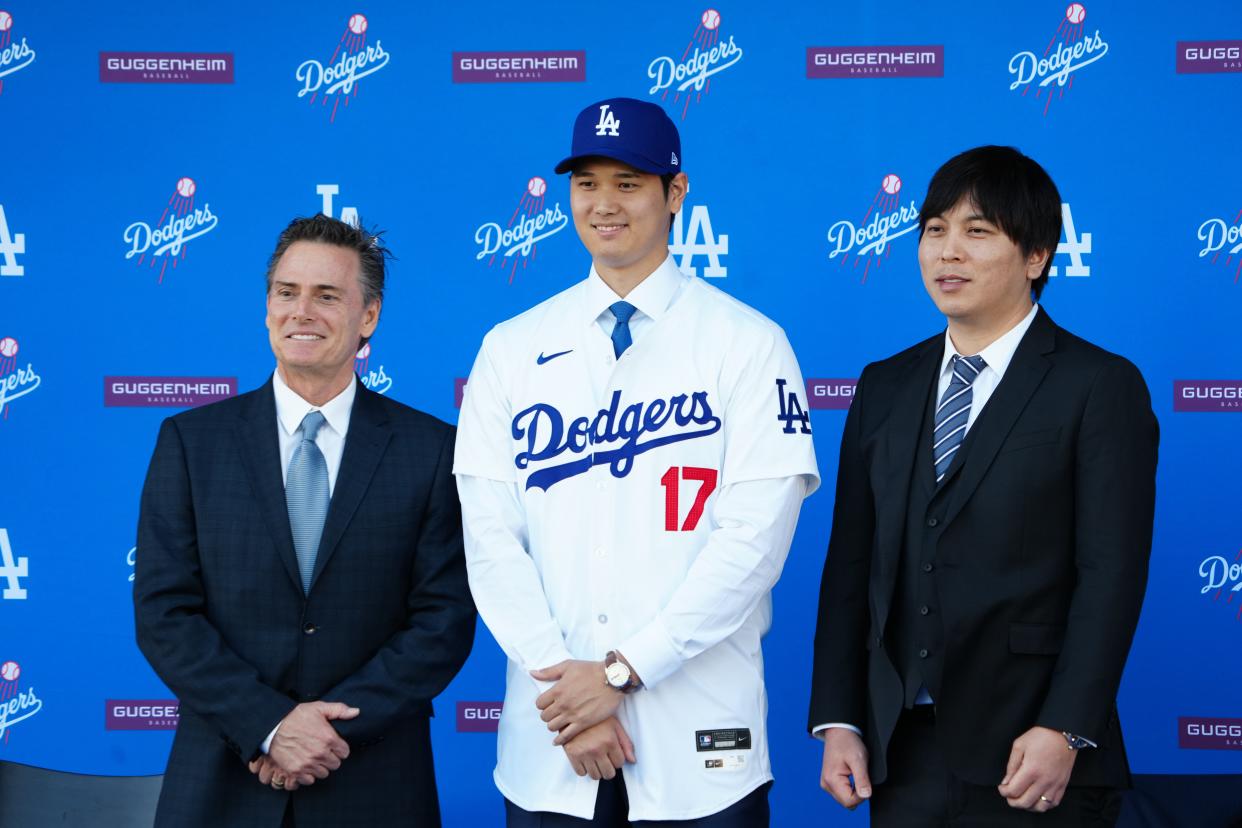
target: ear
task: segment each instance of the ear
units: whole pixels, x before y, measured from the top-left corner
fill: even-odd
[[[364,310],[364,315],[360,332],[363,337],[371,337],[376,329],[380,316],[382,301],[378,299],[368,305]]]
[[[1039,279],[1043,273],[1044,268],[1050,257],[1052,251],[1044,250],[1032,251],[1027,257],[1026,266],[1026,278],[1030,281],[1035,281]]]
[[[671,181],[669,186],[668,207],[670,213],[676,213],[680,211],[685,198],[689,191],[689,182],[686,173],[678,173]]]

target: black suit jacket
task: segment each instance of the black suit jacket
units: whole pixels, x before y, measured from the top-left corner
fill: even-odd
[[[973,784],[997,785],[1003,776],[1013,740],[1034,725],[1076,733],[1101,745],[1078,756],[1070,784],[1124,786],[1130,780],[1114,700],[1143,599],[1152,534],[1158,430],[1145,383],[1134,365],[1057,327],[1041,308],[1022,340],[1004,376],[969,432],[961,461],[949,471],[953,486],[935,513],[933,575],[944,637],[943,674],[937,702],[936,733],[952,772]],[[822,577],[809,725],[846,721],[863,729],[875,782],[887,775],[886,749],[902,705],[902,683],[886,644],[905,532],[910,481],[917,462],[931,464],[930,447],[917,441],[943,357],[944,335],[940,334],[886,360],[867,366],[860,378],[843,433],[832,534]]]
[[[472,646],[475,612],[466,581],[459,506],[452,474],[453,427],[359,386],[308,595],[303,594],[285,501],[271,381],[258,390],[164,420],[142,494],[134,584],[137,642],[157,673],[181,701],[179,728],[171,751],[158,810],[157,826],[279,826],[290,795],[299,827],[439,823],[428,729],[431,701],[456,674]],[[329,778],[289,794],[261,785],[246,767],[272,728],[300,701],[342,701],[362,710],[356,719],[333,723],[352,753]]]

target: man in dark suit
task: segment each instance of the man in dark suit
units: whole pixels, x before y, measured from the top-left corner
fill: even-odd
[[[267,325],[278,368],[267,384],[252,392],[164,420],[142,494],[135,578],[137,642],[157,673],[181,701],[180,716],[158,807],[156,826],[313,826],[440,825],[429,733],[431,702],[461,667],[472,645],[475,613],[466,582],[459,506],[451,473],[455,430],[449,425],[365,389],[353,374],[354,354],[376,329],[381,309],[386,251],[373,234],[324,216],[295,220],[281,235],[268,267]]]
[[[1143,599],[1152,533],[1158,429],[1144,381],[1134,365],[1059,328],[1037,304],[1060,234],[1061,201],[1055,185],[1039,165],[1010,147],[978,147],[949,160],[934,176],[920,214],[919,260],[925,288],[948,321],[947,331],[863,370],[843,433],[832,534],[822,581],[809,726],[825,742],[821,786],[849,809],[869,798],[875,826],[1111,825],[1129,776],[1114,700]]]

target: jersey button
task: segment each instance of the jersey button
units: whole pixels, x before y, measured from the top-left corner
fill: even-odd
[[[605,614],[600,614],[597,619],[600,624],[606,624],[608,621],[608,616]]]
[[[602,548],[597,548],[594,553],[600,558],[605,558],[607,555],[606,551]]]

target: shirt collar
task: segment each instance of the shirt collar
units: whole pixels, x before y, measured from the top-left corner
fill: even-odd
[[[326,421],[326,425],[343,438],[347,433],[353,404],[356,394],[356,381],[351,381],[343,391],[322,406],[314,406],[288,387],[281,376],[279,370],[273,372],[273,386],[277,418],[286,435],[291,436],[296,432],[307,413],[314,410],[321,411]]]
[[[1032,323],[1040,307],[1036,302],[1026,316],[1006,333],[979,352],[988,367],[996,372],[998,379],[1003,376],[1020,342]],[[950,370],[951,358],[959,353],[946,329],[944,353],[941,366],[941,376],[946,375]]]
[[[666,312],[677,293],[687,278],[678,268],[670,254],[661,265],[641,282],[623,300],[603,281],[593,265],[585,283],[586,287],[584,308],[587,324],[592,324],[616,302],[625,301],[635,306],[639,312],[656,322]]]

